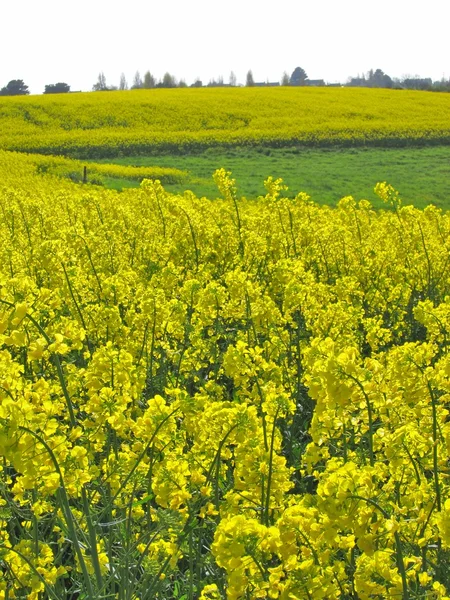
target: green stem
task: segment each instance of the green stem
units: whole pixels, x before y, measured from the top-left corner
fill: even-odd
[[[402,582],[402,590],[403,588],[402,600],[409,600],[409,596],[406,573],[404,564],[402,547],[400,537],[397,531],[395,531],[394,534],[396,549],[397,566],[401,576]],[[373,506],[380,511],[385,519],[389,519],[390,515],[375,501],[369,498],[357,495],[353,495],[348,498],[361,500]]]
[[[65,267],[64,263],[61,263],[69,290],[72,299],[74,303],[82,325],[86,333],[86,338],[88,349],[92,357],[93,351],[91,341],[89,340],[88,333],[85,321],[81,310],[79,305],[77,301],[69,278]]]
[[[437,509],[439,513],[441,510],[441,494],[439,478],[438,463],[438,433],[437,410],[437,404],[434,392],[429,381],[428,380],[427,385],[431,397],[432,415],[432,424],[433,446],[433,470]]]
[[[89,504],[84,486],[82,492],[82,498],[84,511],[88,528],[89,539],[90,541],[91,558],[93,565],[98,588],[100,591],[103,587],[103,577],[102,577],[97,546],[97,541],[95,529],[93,525]]]
[[[369,436],[369,453],[370,465],[373,467],[375,463],[374,457],[373,442],[373,413],[371,404],[368,396],[359,380],[351,374],[345,373],[345,375],[354,381],[360,389],[366,402],[367,410],[368,414]]]
[[[42,437],[35,432],[28,428],[20,425],[18,429],[27,432],[41,443],[47,451],[58,475],[60,482],[60,486],[56,493],[65,518],[74,547],[80,564],[87,590],[87,595],[90,600],[96,600],[85,561],[82,553],[81,548],[76,531],[75,522],[70,507],[69,498],[66,490],[62,473],[58,462],[52,450]]]
[[[169,418],[173,416],[179,409],[175,408],[172,412],[165,417],[158,426],[150,439],[139,456],[137,460],[117,491],[116,492],[111,501],[112,505],[121,492],[125,487],[133,475],[136,470],[143,459],[146,453],[152,444],[157,434],[161,428]]]
[[[269,527],[270,494],[271,492],[272,477],[273,475],[273,459],[274,445],[276,426],[276,420],[278,416],[279,410],[279,406],[274,417],[273,427],[272,430],[270,447],[269,458],[269,469],[267,485],[266,502],[264,511],[265,521],[265,525]]]
[[[189,215],[186,210],[181,207],[179,207],[180,209],[185,215],[187,219],[193,241],[195,252],[196,266],[197,272],[199,268],[199,250],[197,244],[195,232],[190,218]]]
[[[194,574],[193,553],[192,534],[192,529],[190,529],[189,534],[189,600],[194,600],[194,588],[193,584]]]

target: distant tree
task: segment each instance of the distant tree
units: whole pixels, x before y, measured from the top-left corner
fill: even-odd
[[[367,87],[367,81],[365,75],[360,76],[360,74],[359,74],[355,77],[350,77],[346,84],[347,86],[354,87]]]
[[[246,85],[247,87],[251,87],[254,86],[254,80],[252,70],[250,70],[247,72],[246,81]]]
[[[154,76],[149,72],[151,71],[147,71],[144,75],[144,78],[142,83],[142,87],[145,89],[150,89],[155,87],[156,83]]]
[[[393,82],[391,77],[387,74],[380,70],[381,75],[380,80],[381,85],[382,83],[382,87],[388,88],[392,88],[393,86]]]
[[[380,69],[374,70],[376,71],[370,70],[368,74],[367,81],[369,87],[382,88],[393,88],[393,82],[390,76],[386,74]]]
[[[28,95],[29,93],[28,86],[24,84],[24,80],[11,80],[6,86],[0,89],[0,96],[5,96]]]
[[[423,91],[432,89],[433,83],[431,78],[421,78],[418,76],[405,76],[402,81],[398,82],[402,88],[409,89],[419,90],[423,90]]]
[[[59,82],[60,83],[44,85],[46,86],[45,87],[44,94],[51,94],[66,93],[70,92],[70,87],[69,85],[65,83]]]
[[[180,79],[179,84],[178,82],[178,87],[180,88],[184,88],[188,87],[184,79]]]
[[[195,87],[199,88],[203,87],[203,85],[202,81],[198,78],[196,78],[196,80],[192,83],[190,87]]]
[[[103,91],[107,90],[106,78],[103,72],[100,72],[98,76],[98,80],[97,81],[93,86],[93,91]]]
[[[125,76],[123,72],[120,77],[119,89],[122,90],[128,90],[128,84]]]
[[[141,89],[143,86],[143,84],[139,71],[136,71],[131,88],[132,89]]]
[[[288,73],[285,71],[282,76],[281,81],[281,86],[288,86],[290,83],[290,81]]]
[[[440,81],[434,81],[432,86],[432,90],[434,91],[441,92],[450,92],[450,79],[446,81],[445,77],[442,77]]]
[[[161,84],[161,87],[166,88],[173,88],[177,85],[175,77],[170,74],[171,73],[166,72],[163,77]]]
[[[305,85],[305,82],[308,76],[307,77],[306,71],[302,68],[300,67],[296,67],[292,73],[290,79],[289,84],[293,86],[298,86]]]
[[[229,85],[232,87],[236,87],[237,83],[237,79],[235,74],[232,70],[229,77]]]
[[[402,86],[399,80],[394,80],[380,69],[375,70],[371,69],[366,74],[358,75],[349,79],[346,85],[352,87],[388,88],[401,88]]]
[[[223,76],[219,76],[217,80],[214,78],[209,81],[208,86],[209,87],[223,87],[224,85],[224,83]]]

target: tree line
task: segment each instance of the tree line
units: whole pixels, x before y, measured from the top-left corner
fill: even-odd
[[[291,75],[284,71],[280,81],[271,82],[267,81],[261,82],[255,81],[252,70],[247,71],[245,87],[299,86],[362,87],[374,88],[405,89],[431,91],[443,91],[450,92],[450,80],[443,79],[434,82],[431,78],[424,78],[409,75],[402,78],[392,78],[380,69],[371,70],[364,74],[351,77],[344,83],[327,83],[322,79],[309,79],[305,70],[300,67],[296,67]],[[135,89],[203,87],[239,87],[236,76],[232,70],[226,83],[222,76],[217,79],[211,79],[206,85],[197,77],[189,87],[184,79],[177,80],[177,78],[168,72],[159,80],[147,70],[141,78],[140,72],[137,71],[130,86],[124,73],[121,74],[118,86],[108,84],[104,73],[100,72],[97,79],[92,88],[93,91],[109,91]],[[11,80],[7,85],[0,89],[0,96],[6,96],[29,95],[29,89],[22,79]],[[72,90],[67,83],[61,82],[45,85],[44,94],[68,93]]]

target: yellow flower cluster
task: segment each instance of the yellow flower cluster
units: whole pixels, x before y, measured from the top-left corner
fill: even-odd
[[[450,216],[431,206],[423,211],[402,205],[394,189],[381,183],[376,190],[392,206],[376,213],[367,202],[345,197],[335,209],[314,205],[304,193],[287,200],[281,180],[266,180],[267,195],[254,201],[238,199],[231,175],[220,169],[214,176],[223,198],[213,200],[166,193],[159,182],[145,180],[139,188],[118,193],[39,174],[28,157],[0,151],[0,598],[69,599],[82,592],[84,598],[177,598],[226,599],[450,599],[450,353]]]
[[[450,139],[450,102],[447,94],[433,94],[418,91],[346,88],[281,87],[277,88],[254,88],[162,89],[0,98],[0,149],[87,157],[143,154],[155,149],[176,151],[223,145],[270,143],[278,146],[299,143],[304,145],[363,144],[403,145],[411,141],[446,142]]]

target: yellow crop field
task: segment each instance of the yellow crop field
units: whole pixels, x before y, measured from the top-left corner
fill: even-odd
[[[395,90],[343,88],[280,88],[161,89],[0,98],[0,149],[91,157],[142,154],[156,149],[176,151],[206,148],[217,145],[267,144],[281,146],[299,143],[308,145],[359,144],[404,145],[410,143],[448,143],[450,139],[450,98],[448,94]]]
[[[89,162],[87,167],[86,163],[78,160],[60,156],[52,156],[37,154],[25,154],[21,153],[22,164],[27,164],[35,167],[36,173],[46,173],[61,177],[66,177],[78,182],[83,181],[83,168],[87,168],[88,181],[95,180],[101,183],[101,177],[111,177],[136,180],[141,182],[144,178],[158,180],[162,183],[182,183],[186,181],[187,177],[187,172],[174,168],[152,167],[138,167],[123,165]]]
[[[450,214],[431,206],[423,211],[403,204],[397,192],[383,182],[376,186],[388,209],[376,212],[367,201],[344,197],[336,208],[318,206],[302,193],[288,200],[281,180],[266,179],[266,195],[253,201],[238,198],[229,172],[216,171],[217,200],[167,193],[158,181],[144,180],[138,189],[117,192],[88,185],[80,186],[37,168],[31,158],[0,150],[0,598],[118,600],[388,599],[450,599],[450,354]],[[443,103],[443,96],[410,96]],[[59,102],[80,102],[75,95]]]

